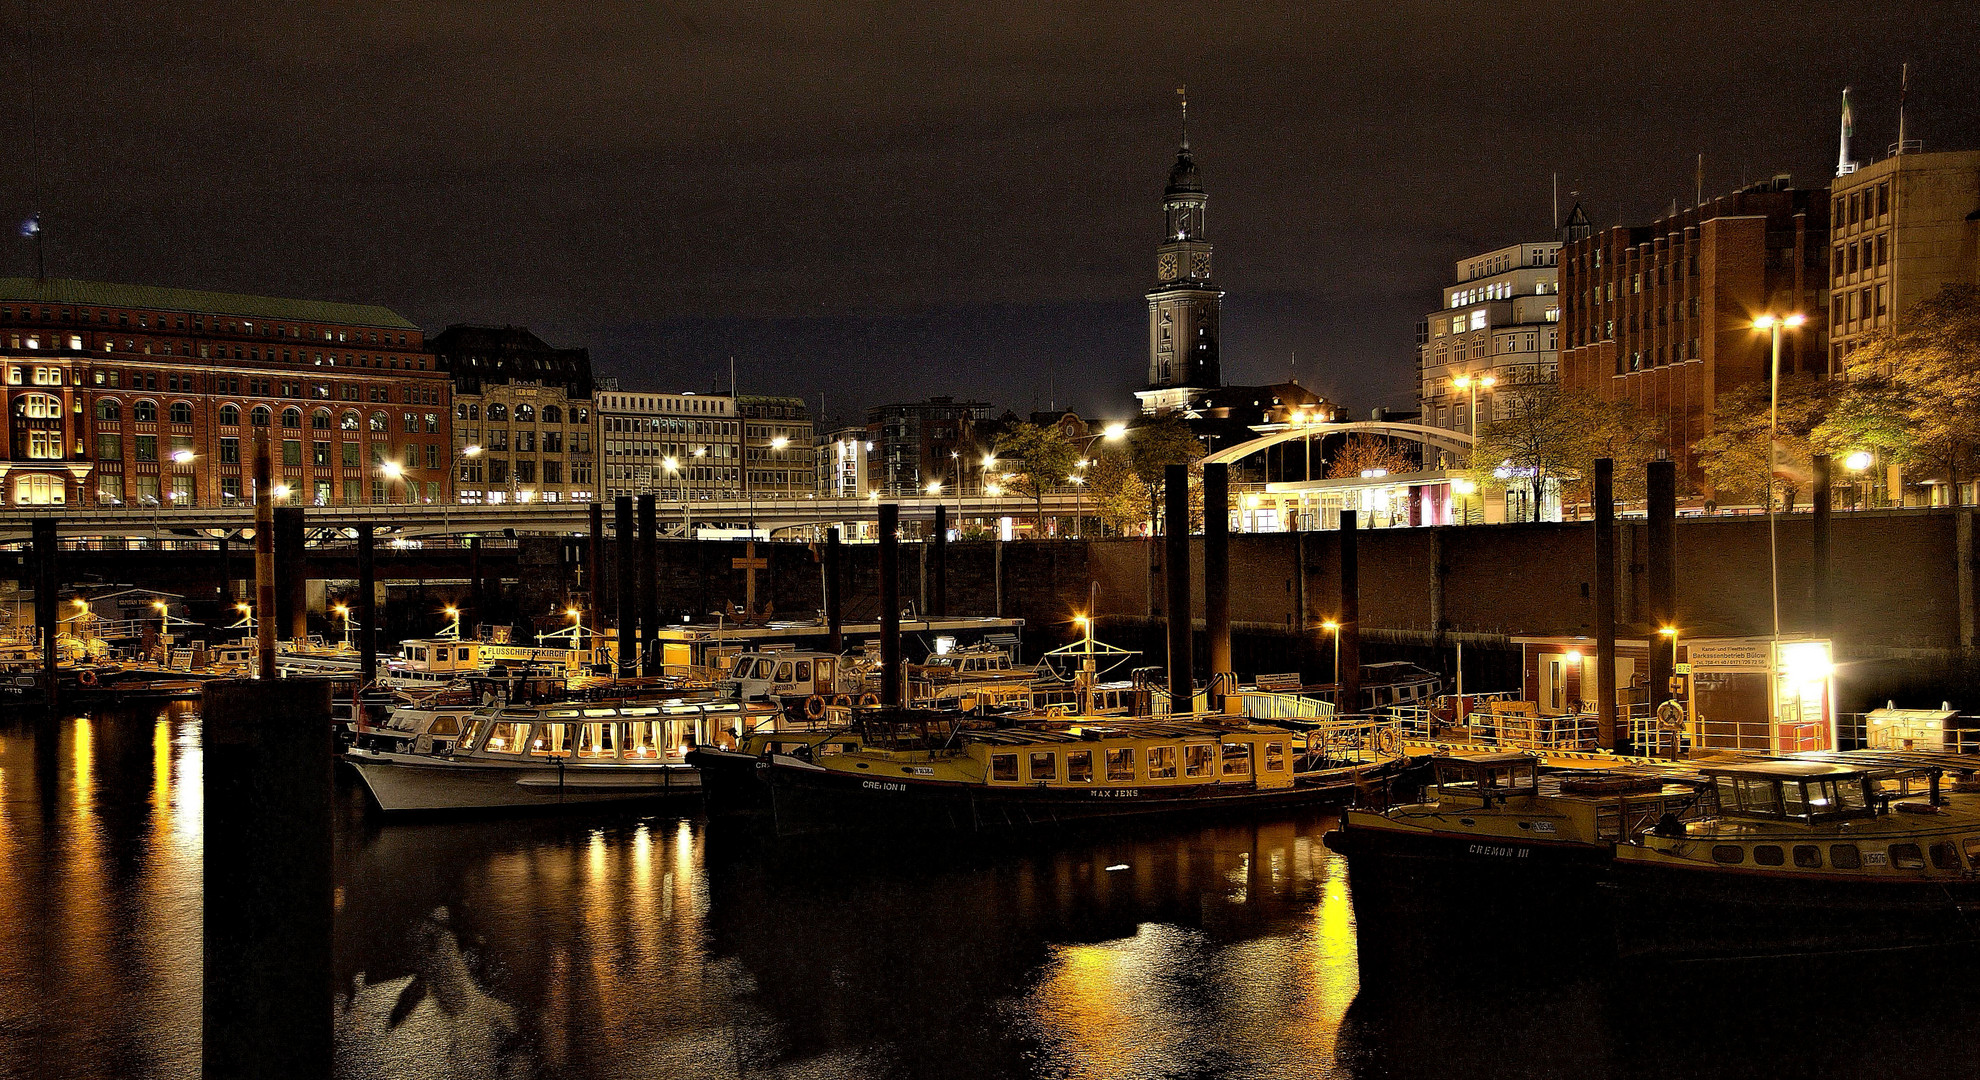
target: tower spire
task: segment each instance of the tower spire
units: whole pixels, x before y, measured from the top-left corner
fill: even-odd
[[[1180,86],[1177,90],[1181,105],[1181,137],[1180,148],[1186,152],[1189,148],[1187,120],[1187,105],[1186,86]]]
[[[1841,177],[1856,171],[1856,167],[1850,155],[1850,144],[1854,131],[1853,111],[1850,100],[1850,88],[1846,86],[1843,90],[1840,129],[1840,150],[1836,176]]]

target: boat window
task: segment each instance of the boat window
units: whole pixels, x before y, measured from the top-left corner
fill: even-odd
[[[1057,779],[1056,754],[1051,751],[1034,751],[1029,754],[1030,779],[1048,781]]]
[[[1939,842],[1931,845],[1929,851],[1933,867],[1937,869],[1948,870],[1957,870],[1962,868],[1957,848],[1950,842]]]
[[[799,682],[810,682],[812,678],[811,669],[811,663],[808,661],[798,661],[795,665],[795,679]]]
[[[515,754],[521,752],[528,727],[527,723],[497,722],[491,726],[485,749],[490,752]]]
[[[417,647],[412,647],[407,650],[408,659],[414,662],[422,662],[425,658],[425,649]]]
[[[829,683],[833,680],[834,662],[830,660],[822,659],[816,662],[816,673],[819,680]]]
[[[457,717],[450,715],[442,715],[435,719],[429,730],[430,734],[436,736],[455,736],[460,731],[460,722]]]
[[[1830,865],[1837,869],[1858,869],[1861,865],[1860,852],[1855,844],[1835,844],[1830,847]]]
[[[1731,864],[1737,864],[1744,861],[1744,848],[1737,845],[1715,845],[1712,849],[1712,856],[1716,862]]]
[[[1157,746],[1149,749],[1148,758],[1147,775],[1150,780],[1175,778],[1176,774],[1176,748],[1172,746]]]
[[[1135,780],[1134,753],[1133,748],[1115,748],[1106,750],[1107,776],[1108,782],[1131,782]],[[1975,838],[1970,842],[1980,846],[1980,838]]]
[[[663,744],[661,723],[654,721],[641,721],[622,725],[626,729],[622,741],[626,757],[641,758],[659,757]]]
[[[531,736],[529,750],[532,755],[545,756],[569,755],[571,748],[570,725],[561,723],[546,723],[537,725]]]
[[[1092,781],[1093,775],[1092,750],[1077,750],[1067,752],[1067,781],[1072,782],[1086,783]]]
[[[1798,845],[1793,848],[1793,860],[1796,867],[1820,869],[1822,863],[1819,848],[1812,845]]]
[[[457,659],[461,661],[468,661],[470,658],[470,650],[466,647],[460,647],[457,653]]]
[[[1777,845],[1758,845],[1753,852],[1753,857],[1756,864],[1768,866],[1779,866],[1784,864],[1784,851]]]
[[[1836,792],[1836,810],[1862,812],[1869,810],[1869,806],[1861,778],[1853,778],[1840,782],[1824,782],[1831,784]]]
[[[1222,744],[1222,773],[1226,776],[1248,776],[1251,772],[1251,744],[1243,742],[1234,742]]]
[[[1284,770],[1284,744],[1279,742],[1269,742],[1265,744],[1264,761],[1263,765],[1264,771],[1276,772]]]
[[[991,780],[997,782],[1018,782],[1018,755],[1014,753],[991,754]]]
[[[1770,779],[1740,779],[1735,782],[1739,790],[1739,807],[1743,812],[1775,815],[1782,814],[1778,784]]]
[[[1923,869],[1925,864],[1923,854],[1919,846],[1913,843],[1891,844],[1888,850],[1892,866],[1897,869]]]
[[[1819,781],[1806,784],[1788,781],[1781,784],[1782,810],[1790,817],[1806,817],[1810,809],[1809,795],[1813,795],[1816,802],[1824,802]]]
[[[1216,748],[1213,744],[1193,743],[1184,746],[1185,775],[1189,777],[1208,777],[1212,775],[1212,764]]]
[[[619,725],[591,723],[581,725],[576,756],[584,758],[610,758],[615,756],[617,740],[616,736]]]
[[[1980,837],[1968,837],[1961,842],[1968,863],[1980,868]]]

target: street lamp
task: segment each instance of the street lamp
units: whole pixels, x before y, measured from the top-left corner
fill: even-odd
[[[1451,484],[1452,492],[1462,500],[1475,494],[1477,490],[1476,483],[1466,478],[1457,478]],[[1464,508],[1461,500],[1460,505],[1460,521],[1464,524],[1469,524],[1468,509]]]
[[[1806,317],[1798,312],[1782,316],[1764,314],[1754,320],[1753,328],[1771,334],[1769,437],[1766,492],[1768,509],[1770,551],[1770,573],[1773,615],[1774,638],[1778,641],[1780,634],[1780,620],[1778,590],[1778,562],[1774,499],[1774,475],[1777,464],[1776,455],[1781,345],[1783,329],[1797,329],[1805,323]]]
[[[1855,509],[1859,498],[1862,480],[1860,475],[1874,463],[1874,456],[1866,451],[1858,450],[1847,455],[1843,463],[1846,469],[1852,474],[1852,497],[1851,508]]]
[[[448,605],[443,608],[443,614],[449,618],[450,624],[437,636],[454,640],[460,640],[460,612],[457,606]]]
[[[1496,376],[1488,375],[1475,377],[1468,374],[1460,374],[1453,379],[1453,385],[1459,389],[1469,391],[1469,403],[1468,410],[1470,434],[1475,438],[1477,433],[1476,414],[1477,393],[1481,387],[1489,391],[1496,383]]]
[[[1336,702],[1339,707],[1340,669],[1340,625],[1337,621],[1329,619],[1322,623],[1322,628],[1330,633],[1333,639],[1333,680],[1336,690]]]
[[[1083,489],[1085,482],[1085,477],[1076,473],[1067,477],[1069,482],[1075,486],[1076,505],[1075,510],[1075,539],[1081,539],[1083,531]],[[1083,460],[1080,465],[1084,465]]]
[[[344,644],[348,647],[351,642],[352,625],[350,609],[348,605],[340,603],[333,607],[332,611],[343,619],[345,626]]]

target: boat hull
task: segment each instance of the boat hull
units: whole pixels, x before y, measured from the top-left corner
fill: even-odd
[[[768,788],[758,777],[758,755],[712,746],[699,746],[686,753],[686,760],[698,773],[707,811],[712,816],[740,815],[766,812],[771,808]]]
[[[344,756],[364,782],[376,805],[385,813],[549,809],[698,795],[701,778],[687,765],[574,764],[561,767],[530,762],[514,764],[352,750]]]
[[[791,758],[776,756],[757,765],[758,776],[767,790],[777,832],[789,834],[849,829],[924,832],[991,833],[1046,829],[1083,823],[1174,814],[1210,814],[1333,805],[1347,803],[1370,784],[1387,781],[1389,765],[1371,765],[1313,777],[1293,787],[1266,789],[1219,784],[1181,787],[1127,789],[1098,787],[1091,789],[985,786],[976,784],[855,775],[825,769]]]
[[[1616,950],[1623,957],[1690,959],[1868,952],[1980,944],[1980,882],[1969,880],[1850,880],[1816,876],[1766,875],[1637,863],[1624,858],[1611,869],[1603,885],[1616,912]]]

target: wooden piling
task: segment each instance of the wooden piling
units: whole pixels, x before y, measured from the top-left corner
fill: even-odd
[[[828,651],[836,655],[843,652],[842,615],[842,552],[840,528],[834,527],[828,530],[824,555],[824,610],[828,631]]]
[[[1649,462],[1647,477],[1647,612],[1653,631],[1676,628],[1674,531],[1676,512],[1675,462],[1667,460]],[[1647,662],[1649,701],[1652,710],[1665,701],[1673,698],[1672,681],[1674,673],[1672,652],[1667,638],[1659,637],[1660,647],[1650,648]],[[1629,741],[1625,736],[1618,741],[1626,746]]]
[[[601,503],[593,502],[588,508],[588,541],[583,571],[589,632],[594,639],[602,625],[601,614],[605,608],[602,592],[603,549],[604,539],[603,508]]]
[[[1360,697],[1358,550],[1357,512],[1352,510],[1342,510],[1339,530],[1340,612],[1336,633],[1338,638],[1337,708],[1343,715],[1362,712]]]
[[[628,678],[636,673],[637,603],[636,586],[635,549],[637,541],[634,520],[634,504],[631,496],[623,495],[615,498],[615,545],[617,580],[616,624],[617,630],[617,675]]]
[[[254,466],[255,494],[255,602],[252,612],[256,628],[258,677],[269,681],[278,677],[276,601],[274,500],[269,440],[264,436],[256,438]]]
[[[374,610],[376,585],[375,548],[374,524],[364,521],[356,526],[358,581],[357,614],[359,629],[357,637],[363,685],[368,686],[375,682],[377,677],[376,654],[376,622]]]
[[[657,593],[657,515],[656,496],[651,493],[638,495],[637,505],[639,541],[638,548],[638,597],[639,609],[641,674],[648,676],[659,676],[662,671],[663,650],[659,643],[659,611]]]
[[[60,580],[58,567],[59,551],[58,519],[50,517],[34,518],[30,526],[35,564],[35,616],[41,655],[44,702],[51,717],[59,708],[59,688],[57,684],[58,652],[57,646],[60,622],[59,597]]]
[[[898,707],[901,703],[903,678],[900,620],[899,585],[899,506],[888,502],[878,507],[880,620],[881,640],[881,704]]]
[[[1165,466],[1164,482],[1166,551],[1165,566],[1168,682],[1171,712],[1178,715],[1192,713],[1194,704],[1192,641],[1192,608],[1190,596],[1189,510],[1187,466],[1178,464]]]
[[[292,642],[300,643],[307,639],[307,567],[305,551],[306,522],[304,509],[300,507],[280,507],[275,509],[275,571],[278,583],[278,633],[285,633]]]
[[[946,587],[948,514],[946,506],[938,504],[935,510],[932,560],[933,581],[932,598],[927,610],[931,617],[944,617],[947,613],[947,598]]]
[[[1617,583],[1612,459],[1601,458],[1594,461],[1593,493],[1594,531],[1593,617],[1597,655],[1597,740],[1600,747],[1613,751],[1618,743],[1616,724],[1616,674],[1615,597]]]
[[[334,1061],[333,889],[331,684],[324,679],[289,679],[279,687],[247,679],[207,682],[202,701],[203,894],[202,1073],[204,1080],[275,1077],[330,1079]]]
[[[1831,603],[1830,548],[1833,503],[1832,496],[1832,461],[1828,454],[1813,455],[1813,514],[1811,603],[1816,634],[1826,637],[1833,634]]]
[[[1205,465],[1203,479],[1205,536],[1204,549],[1205,611],[1211,698],[1208,708],[1217,712],[1224,708],[1224,699],[1236,686],[1233,669],[1229,561],[1229,487],[1228,464]]]

